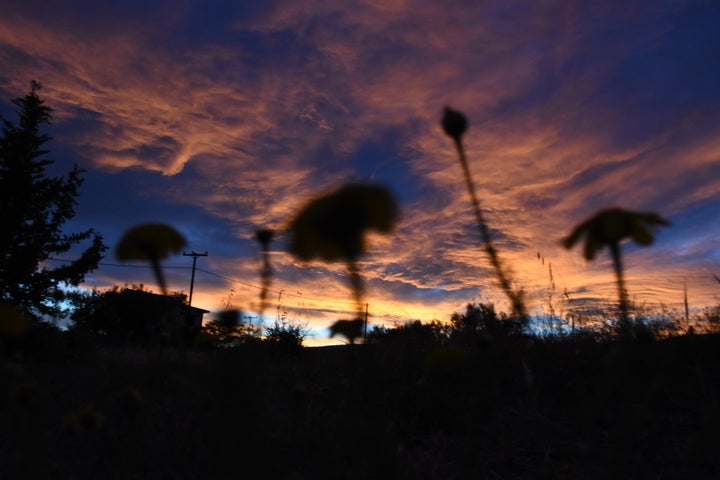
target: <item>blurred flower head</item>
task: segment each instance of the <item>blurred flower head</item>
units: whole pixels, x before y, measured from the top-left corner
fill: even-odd
[[[574,229],[563,241],[564,248],[570,249],[583,238],[585,239],[584,256],[587,260],[593,260],[599,250],[607,246],[617,245],[625,239],[630,239],[639,244],[645,246],[650,245],[654,240],[652,231],[655,227],[669,225],[669,222],[655,213],[631,211],[616,207],[601,210],[588,219],[578,225]]]
[[[290,224],[290,252],[305,262],[317,258],[326,261],[356,261],[365,250],[365,233],[370,230],[386,233],[392,230],[398,217],[398,207],[393,195],[383,186],[359,183],[350,183],[334,192],[310,201],[300,212]]]
[[[133,260],[158,260],[167,258],[172,253],[179,253],[186,244],[185,238],[176,230],[172,227],[161,223],[149,223],[135,226],[126,231],[117,245],[115,253],[117,258],[122,261]]]
[[[63,422],[67,427],[76,432],[95,430],[97,430],[103,427],[105,422],[105,416],[101,413],[93,409],[89,406],[85,406],[79,410],[67,413],[63,417]]]
[[[275,235],[274,231],[270,229],[260,229],[255,232],[255,239],[259,242],[263,249],[263,250],[267,250],[270,244],[273,240]]]
[[[442,128],[446,134],[457,141],[459,141],[462,136],[468,128],[468,122],[464,114],[449,107],[445,107],[441,123]]]

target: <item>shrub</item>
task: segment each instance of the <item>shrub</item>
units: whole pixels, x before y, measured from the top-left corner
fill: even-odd
[[[479,304],[468,304],[464,313],[454,313],[451,317],[452,332],[451,337],[454,343],[465,344],[471,344],[483,339],[491,339],[523,334],[523,322],[513,317],[509,317],[504,313],[497,313],[493,304]]]
[[[300,351],[302,349],[304,339],[308,336],[308,331],[305,327],[297,325],[293,325],[286,323],[280,323],[276,321],[273,326],[267,328],[264,341],[274,347],[279,351],[288,353]]]

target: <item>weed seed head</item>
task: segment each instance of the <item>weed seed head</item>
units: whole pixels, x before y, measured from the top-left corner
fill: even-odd
[[[459,141],[468,127],[468,121],[464,114],[449,107],[445,107],[441,124],[443,129],[446,134],[457,141]]]
[[[260,229],[255,232],[255,238],[261,245],[264,250],[268,250],[267,249],[273,240],[275,235],[274,231],[270,229]]]

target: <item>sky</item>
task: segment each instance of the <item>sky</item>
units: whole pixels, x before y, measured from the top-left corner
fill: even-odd
[[[506,311],[509,307],[484,254],[459,162],[439,123],[445,105],[464,112],[470,125],[463,141],[480,202],[503,262],[534,314],[549,310],[549,298],[557,311],[614,301],[616,294],[611,262],[606,251],[593,262],[584,261],[580,249],[565,251],[560,243],[573,227],[600,209],[613,206],[659,213],[673,225],[658,230],[652,247],[623,246],[629,295],[638,305],[682,307],[685,289],[692,310],[720,303],[720,287],[712,275],[720,272],[720,5],[713,0],[611,0],[603,2],[552,0],[415,1],[411,0],[128,1],[124,2],[0,0],[0,114],[15,120],[9,100],[27,93],[31,79],[44,84],[39,94],[53,110],[51,153],[58,174],[77,164],[87,170],[74,219],[65,226],[68,232],[95,228],[111,249],[99,269],[86,276],[87,289],[139,283],[158,291],[150,271],[138,263],[120,267],[112,252],[123,230],[140,223],[160,221],[172,225],[188,238],[187,252],[209,252],[198,259],[192,305],[213,311],[228,306],[255,313],[259,307],[261,255],[253,234],[263,227],[279,231],[271,253],[274,276],[265,322],[270,324],[280,316],[306,324],[315,333],[309,344],[327,343],[325,328],[335,320],[353,318],[355,307],[343,264],[302,263],[287,253],[287,225],[307,202],[350,181],[377,182],[392,190],[400,205],[402,216],[391,235],[371,234],[362,262],[370,323],[390,326],[409,320],[444,320],[470,302],[489,302]],[[165,261],[170,290],[189,292],[191,257],[175,255]]]

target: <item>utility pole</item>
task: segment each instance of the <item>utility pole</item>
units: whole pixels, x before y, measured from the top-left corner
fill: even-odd
[[[192,301],[193,291],[197,257],[203,256],[208,256],[208,252],[202,253],[197,253],[193,251],[190,253],[183,252],[183,256],[193,256],[193,263],[191,277],[190,289],[188,301],[188,305],[191,305]]]

